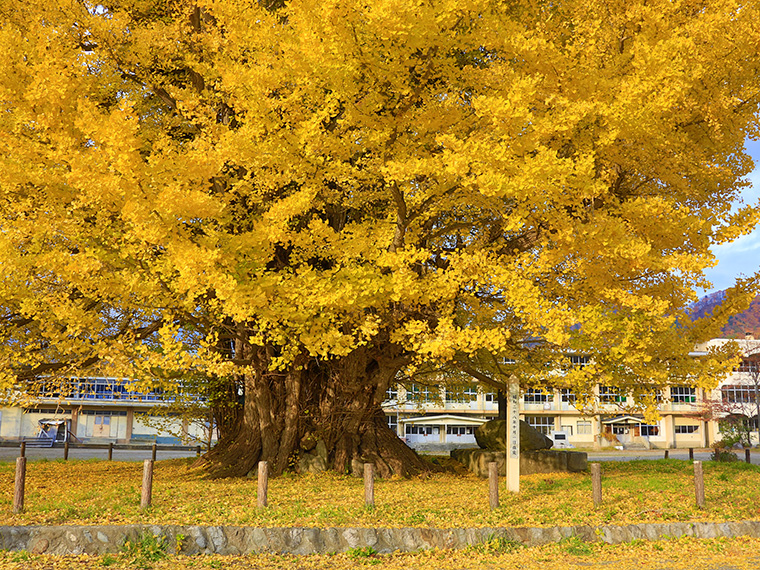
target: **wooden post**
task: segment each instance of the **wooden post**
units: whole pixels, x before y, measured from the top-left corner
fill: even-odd
[[[592,494],[594,506],[599,507],[602,503],[602,492],[601,469],[601,463],[592,463],[590,467],[591,468],[592,486]]]
[[[664,459],[669,459],[669,451],[667,448],[664,452]]]
[[[23,456],[18,458],[17,457],[16,466],[14,491],[13,508],[13,513],[19,513],[23,512],[24,508],[25,479],[26,461],[26,457]]]
[[[745,448],[745,462],[749,464],[751,463],[751,461],[750,448]]]
[[[512,376],[509,381],[509,386],[507,398],[506,447],[506,471],[507,491],[517,493],[519,492],[520,456],[520,436],[519,401],[520,396],[519,391],[519,384],[517,378]]]
[[[20,447],[20,457],[25,457],[26,446],[26,442],[21,442]]]
[[[701,509],[705,507],[705,492],[702,462],[700,461],[694,461],[694,472],[695,494],[697,507]]]
[[[365,507],[374,508],[375,504],[374,495],[374,464],[368,463],[364,463],[364,491]]]
[[[157,445],[155,442],[152,446],[152,461],[156,462]]]
[[[68,460],[69,452],[69,441],[67,440],[64,445],[64,460]]]
[[[141,502],[140,504],[141,510],[150,507],[152,500],[152,491],[153,469],[154,461],[146,459],[144,462],[144,466],[142,484]]]
[[[692,461],[694,460],[694,450],[693,448],[689,448],[689,460]]]
[[[257,484],[258,482],[257,495],[257,508],[266,508],[268,504],[267,492],[268,494],[268,463],[265,461],[260,461],[258,465]]]
[[[489,503],[491,510],[498,508],[499,504],[498,481],[498,466],[497,462],[489,462],[488,466],[489,468]]]
[[[109,443],[108,452],[108,461],[112,461],[113,459],[113,450],[114,446],[113,442],[111,442]]]
[[[201,453],[201,447],[202,446],[198,445],[196,447],[196,456],[199,457],[200,457]]]

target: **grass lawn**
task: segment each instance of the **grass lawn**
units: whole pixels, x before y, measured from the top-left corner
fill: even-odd
[[[760,540],[747,538],[704,540],[685,538],[651,543],[640,541],[619,545],[589,544],[571,540],[539,547],[525,548],[512,544],[506,544],[495,547],[480,546],[458,551],[436,550],[405,554],[377,555],[361,550],[336,555],[288,556],[266,555],[233,557],[211,556],[167,556],[155,551],[138,552],[125,550],[118,554],[95,557],[34,555],[24,552],[0,552],[0,568],[19,570],[75,570],[130,569],[139,568],[159,570],[211,569],[344,570],[359,568],[373,568],[393,570],[508,570],[512,569],[533,570],[559,569],[566,570],[663,570],[713,570],[720,569],[743,570],[756,569],[760,564]]]
[[[507,494],[502,483],[500,508],[489,511],[487,481],[471,475],[437,474],[419,478],[378,480],[375,485],[375,509],[363,507],[363,480],[334,474],[287,475],[269,481],[269,508],[256,509],[256,480],[248,478],[209,480],[193,465],[194,459],[158,460],[154,473],[153,506],[142,512],[139,507],[142,464],[97,460],[28,462],[27,471],[25,513],[11,514],[15,463],[0,463],[0,525],[165,523],[169,524],[283,526],[476,527],[622,524],[671,521],[722,521],[760,519],[760,467],[741,463],[704,463],[707,507],[702,511],[695,507],[692,464],[678,459],[603,463],[603,506],[594,510],[591,497],[591,482],[589,474],[550,474],[522,476],[520,495]]]

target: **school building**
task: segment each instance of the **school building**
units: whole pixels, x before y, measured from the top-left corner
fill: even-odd
[[[557,432],[565,433],[569,444],[583,448],[616,447],[641,449],[707,447],[722,437],[716,420],[703,421],[699,416],[706,402],[724,402],[727,410],[747,417],[757,426],[756,403],[760,386],[760,341],[750,337],[738,342],[745,355],[741,365],[714,389],[708,391],[686,384],[663,389],[659,395],[660,420],[651,424],[646,422],[642,414],[627,413],[633,401],[614,387],[596,386],[593,409],[582,412],[575,407],[575,395],[569,389],[551,390],[530,387],[521,392],[520,417],[530,425],[549,436]],[[482,391],[476,384],[452,394],[443,389],[413,384],[407,388],[400,386],[389,391],[384,407],[389,426],[412,447],[431,450],[475,446],[474,429],[483,422],[497,417],[498,411],[495,393]],[[695,348],[692,357],[704,356],[710,347],[727,343],[730,339],[714,339]],[[757,432],[752,435],[754,444],[758,444]]]
[[[530,425],[548,435],[565,434],[567,443],[576,447],[671,448],[707,447],[721,438],[717,421],[701,419],[698,414],[706,402],[724,402],[727,409],[756,421],[756,402],[760,379],[760,341],[749,338],[738,342],[746,354],[740,366],[713,390],[707,391],[685,384],[664,389],[660,395],[660,420],[652,424],[645,422],[643,415],[624,411],[630,399],[613,387],[599,386],[595,389],[593,409],[582,412],[575,407],[575,395],[569,389],[551,390],[532,388],[523,390],[520,399],[520,417]],[[40,388],[41,396],[29,405],[0,408],[0,440],[18,441],[27,438],[52,435],[59,440],[63,437],[82,442],[147,443],[206,445],[217,438],[207,422],[189,422],[178,417],[150,415],[154,409],[171,403],[173,396],[159,391],[144,393],[131,390],[129,380],[109,377],[72,378],[66,384]],[[435,450],[477,446],[473,432],[481,424],[498,416],[497,394],[482,389],[476,384],[453,391],[416,384],[391,388],[383,407],[390,427],[413,448]],[[726,339],[714,339],[695,348],[692,355],[699,358],[712,346],[730,342]],[[579,357],[578,364],[583,365],[585,360]]]
[[[118,443],[205,444],[212,436],[207,423],[189,422],[176,416],[151,415],[152,410],[170,403],[174,396],[159,390],[145,393],[130,390],[130,380],[110,377],[75,378],[39,386],[37,391],[42,395],[27,406],[0,407],[0,440],[12,440],[50,436],[55,440],[61,441],[68,436],[71,441],[98,443]]]

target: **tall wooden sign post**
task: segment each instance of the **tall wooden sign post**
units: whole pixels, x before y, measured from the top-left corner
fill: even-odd
[[[519,434],[520,430],[519,409],[519,386],[517,378],[512,377],[509,382],[509,388],[507,398],[507,422],[506,445],[507,449],[506,456],[506,470],[507,492],[519,493],[520,453],[520,441]]]

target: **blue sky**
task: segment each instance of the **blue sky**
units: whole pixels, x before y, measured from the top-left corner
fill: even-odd
[[[741,275],[748,276],[753,274],[760,269],[760,228],[748,235],[743,236],[731,243],[714,247],[713,251],[719,260],[718,265],[706,271],[707,276],[714,285],[708,292],[725,289],[734,284],[736,278]],[[760,197],[760,142],[747,140],[746,144],[747,149],[755,162],[755,169],[749,178],[753,182],[753,186],[744,191],[744,201],[748,204],[756,203]]]

